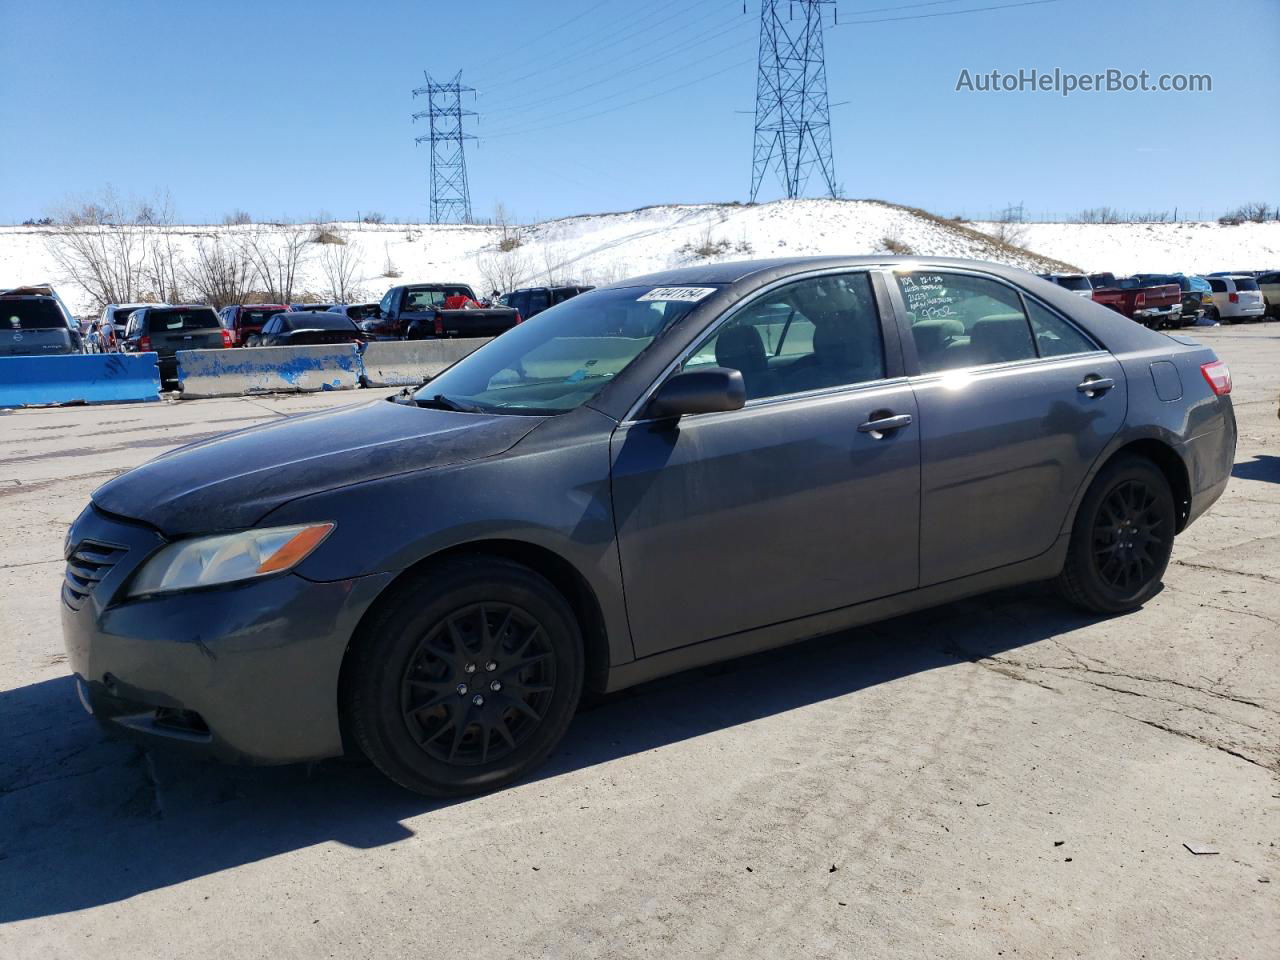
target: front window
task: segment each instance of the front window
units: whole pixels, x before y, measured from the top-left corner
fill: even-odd
[[[814,277],[791,283],[747,305],[700,345],[684,364],[684,370],[705,366],[720,366],[740,370],[749,400],[857,384],[882,379],[886,373],[879,316],[867,273]]]
[[[421,406],[440,406],[490,413],[525,414],[558,414],[577,408],[596,394],[655,340],[714,291],[714,287],[676,288],[628,287],[595,291],[575,297],[517,326],[454,365],[418,391],[413,398]]]

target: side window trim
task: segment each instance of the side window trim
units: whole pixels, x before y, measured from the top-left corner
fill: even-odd
[[[1031,327],[1032,338],[1037,354],[1037,359],[1044,360],[1057,360],[1069,357],[1085,356],[1098,352],[1104,352],[1102,347],[1093,336],[1060,312],[1033,295],[1020,288],[1016,288],[1020,295],[1023,305],[1023,311],[1026,316]],[[1041,353],[1041,345],[1035,334],[1034,324],[1031,324],[1031,313],[1028,307],[1028,303],[1033,303],[1053,316],[1079,335],[1088,343],[1092,345],[1092,350],[1075,353],[1046,356]]]
[[[623,418],[621,423],[644,423],[652,420],[638,416],[659,387],[678,370],[710,340],[719,335],[720,329],[740,313],[785,286],[821,277],[854,274],[868,274],[880,326],[885,376],[879,379],[747,400],[743,409],[753,409],[765,405],[882,387],[908,376],[904,363],[897,322],[889,303],[882,268],[871,266],[844,266],[824,269],[784,278],[754,291],[749,297],[734,304],[718,317],[681,352],[645,390]],[[696,414],[692,417],[733,415],[737,410],[724,414]]]

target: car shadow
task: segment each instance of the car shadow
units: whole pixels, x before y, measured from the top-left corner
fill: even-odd
[[[345,760],[277,768],[237,768],[175,757],[105,737],[79,705],[71,678],[63,677],[0,693],[0,923],[86,909],[329,841],[367,850],[392,845],[414,834],[412,822],[448,806],[473,800],[433,801],[394,787],[367,763]],[[953,668],[1077,629],[1094,620],[1060,603],[1043,585],[1013,589],[654,681],[584,705],[561,746],[528,783],[546,782],[594,766],[866,689],[924,671]]]
[[[1238,462],[1233,466],[1232,473],[1233,478],[1275,483],[1280,483],[1280,457],[1263,454],[1257,455],[1249,461]]]

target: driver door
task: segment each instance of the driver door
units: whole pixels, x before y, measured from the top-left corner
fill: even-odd
[[[885,322],[866,272],[822,275],[782,285],[739,308],[684,360],[684,370],[704,363],[741,369],[749,398],[742,410],[686,416],[677,421],[631,420],[616,429],[611,446],[614,510],[628,610],[637,657],[834,609],[914,588],[918,582],[920,446],[915,399],[895,350],[886,353]]]

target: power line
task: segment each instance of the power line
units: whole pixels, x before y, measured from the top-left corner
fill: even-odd
[[[670,0],[653,11],[646,11],[638,18],[627,21],[625,25],[614,28],[614,38],[604,43],[595,45],[586,50],[546,62],[534,69],[511,79],[486,85],[487,90],[506,88],[544,73],[631,41],[663,25],[683,18],[687,15],[687,0]],[[680,4],[686,8],[671,15],[654,21],[653,16]],[[625,32],[630,26],[649,20],[646,25],[637,30]],[[594,43],[594,38],[585,36],[584,41],[588,44]],[[695,23],[708,18],[704,16],[691,21]],[[710,11],[709,15],[715,15],[716,11]]]
[[[1003,10],[1008,9],[1061,2],[1061,0],[1023,0],[1018,2],[954,11],[949,11],[893,17],[846,21],[837,26],[858,25],[957,16],[974,13]]]
[[[726,35],[723,25],[718,25],[709,30],[668,49],[661,56],[652,57],[625,69],[611,71],[610,75],[580,86],[569,92],[557,94],[524,103],[484,110],[486,115],[520,112],[551,102],[575,96],[593,88],[616,81],[620,78],[650,68],[654,65],[681,55],[713,35]],[[741,48],[752,41],[753,37],[739,37],[730,45],[712,51],[699,58],[705,62],[732,50]],[[586,103],[576,105],[568,109],[579,109],[620,96],[636,92],[634,86]]]
[[[689,87],[724,74],[732,70],[755,62],[755,57],[744,60],[737,61],[721,69],[702,75],[691,80],[659,91],[653,94],[626,102],[613,107],[590,114],[570,118],[550,124],[521,129],[503,131],[493,134],[485,134],[483,140],[490,140],[518,136],[571,124],[609,114]]]

